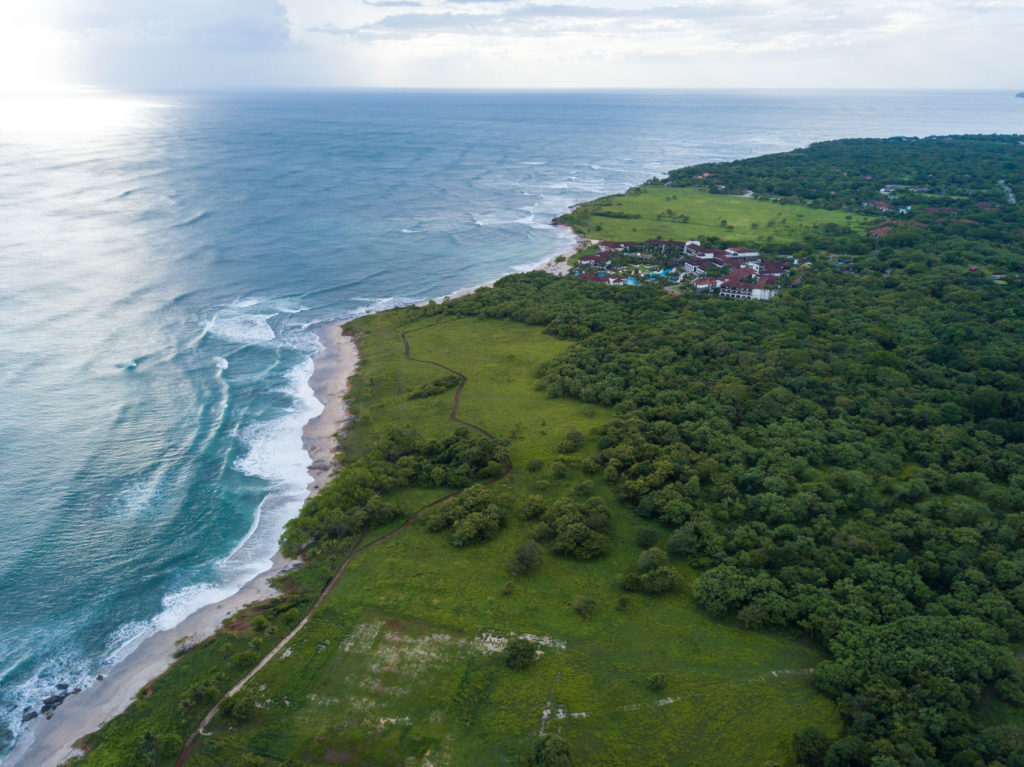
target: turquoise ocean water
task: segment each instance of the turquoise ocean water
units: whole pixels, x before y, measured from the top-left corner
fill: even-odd
[[[454,292],[536,264],[570,247],[573,239],[547,222],[576,202],[614,192],[680,165],[780,151],[829,137],[1024,132],[1024,101],[1004,92],[352,93],[319,94],[175,95],[0,101],[0,707],[0,763],[21,729],[21,710],[54,693],[57,684],[83,685],[128,653],[141,638],[228,594],[267,565],[283,522],[298,511],[308,480],[300,427],[320,409],[307,383],[319,346],[312,329],[319,323]]]

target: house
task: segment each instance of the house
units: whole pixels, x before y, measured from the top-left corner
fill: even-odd
[[[708,292],[714,289],[718,286],[720,281],[713,278],[699,278],[694,281],[693,284],[694,289],[699,292]]]
[[[703,249],[700,241],[694,240],[685,241],[683,250],[684,254],[697,257],[702,257]]]
[[[753,283],[744,283],[730,279],[727,279],[720,284],[719,289],[719,295],[732,298],[753,298],[752,292],[754,287]]]
[[[738,269],[719,285],[719,294],[726,297],[737,298],[743,298],[755,300],[766,300],[778,294],[777,277],[773,275],[762,276],[755,282],[747,281],[750,277],[754,276],[753,271],[746,269]]]
[[[611,282],[611,278],[606,275],[599,275],[591,273],[585,273],[579,276],[584,281],[596,283],[602,283],[607,284]]]
[[[595,265],[608,263],[611,259],[611,254],[606,252],[602,253],[580,256],[577,263],[584,264]]]
[[[730,248],[726,248],[726,253],[734,258],[741,259],[752,259],[760,257],[760,252],[742,246],[735,246]]]
[[[880,210],[885,211],[889,211],[893,210],[893,206],[891,203],[884,201],[871,201],[863,203],[863,207],[874,207]]]
[[[684,273],[699,275],[705,275],[709,266],[708,262],[698,259],[692,258],[688,258],[683,261],[682,265]]]
[[[759,273],[765,275],[771,275],[778,276],[783,274],[789,270],[789,266],[785,262],[779,261],[772,261],[768,262],[763,262],[760,264]]]
[[[887,235],[893,231],[893,226],[883,226],[870,231],[869,231],[868,235],[875,237],[881,237]]]
[[[773,275],[767,275],[760,278],[751,293],[751,298],[755,300],[766,300],[777,295],[779,291],[776,285],[777,281],[777,277]]]

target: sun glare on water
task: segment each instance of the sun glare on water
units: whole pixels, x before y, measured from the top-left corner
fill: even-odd
[[[0,95],[0,140],[21,143],[50,143],[57,140],[93,139],[144,127],[151,118],[154,111],[166,105],[139,99],[89,92],[70,92],[65,93],[38,95]]]

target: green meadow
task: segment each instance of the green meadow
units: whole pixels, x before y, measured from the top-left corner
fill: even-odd
[[[640,241],[655,239],[682,241],[693,239],[705,241],[713,238],[730,245],[766,246],[800,241],[808,229],[826,224],[836,224],[864,232],[867,223],[878,220],[845,212],[722,194],[713,194],[695,187],[638,186],[624,194],[605,197],[582,204],[560,219],[587,238],[617,241]]]
[[[497,320],[433,320],[426,310],[401,309],[354,321],[363,358],[351,395],[357,421],[344,446],[355,455],[373,441],[374,434],[393,426],[412,427],[431,438],[450,434],[453,391],[416,400],[407,396],[442,373],[436,367],[404,359],[400,332],[407,329],[412,357],[437,361],[467,376],[458,416],[511,443],[513,470],[493,490],[519,498],[534,494],[556,497],[584,492],[603,497],[613,512],[614,544],[607,556],[586,563],[545,554],[537,574],[513,578],[506,569],[514,548],[528,538],[529,523],[513,514],[494,540],[457,549],[418,522],[357,558],[313,619],[286,650],[255,677],[246,691],[253,705],[242,721],[219,714],[186,764],[197,766],[238,764],[465,765],[520,764],[542,731],[567,739],[576,765],[733,765],[793,764],[792,735],[812,725],[834,736],[841,726],[833,704],[814,690],[808,674],[821,655],[787,637],[749,631],[699,612],[688,596],[689,570],[677,591],[659,598],[625,593],[618,584],[642,550],[634,541],[639,522],[595,475],[584,474],[585,459],[597,453],[594,431],[611,416],[610,410],[547,397],[535,389],[534,369],[567,346],[539,329]],[[500,649],[509,637],[526,634],[537,640],[542,655],[530,669],[515,672],[504,665]],[[585,433],[584,447],[570,456],[558,456],[556,447],[571,426]],[[409,511],[445,493],[406,489],[397,495]],[[661,674],[663,685],[651,690],[651,676]],[[587,599],[590,606],[583,617],[576,608]]]

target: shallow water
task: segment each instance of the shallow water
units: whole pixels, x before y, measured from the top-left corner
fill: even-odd
[[[453,292],[545,260],[571,246],[571,236],[547,223],[574,203],[619,190],[681,165],[779,151],[828,137],[1024,131],[1024,102],[1008,93],[864,92],[826,93],[360,93],[95,97],[57,103],[0,103],[0,635],[0,754],[19,732],[22,706],[37,706],[60,683],[85,684],[107,663],[115,662],[147,635],[226,595],[269,563],[282,523],[298,510],[308,480],[300,427],[320,409],[307,382],[319,344],[311,328],[320,323]]]

